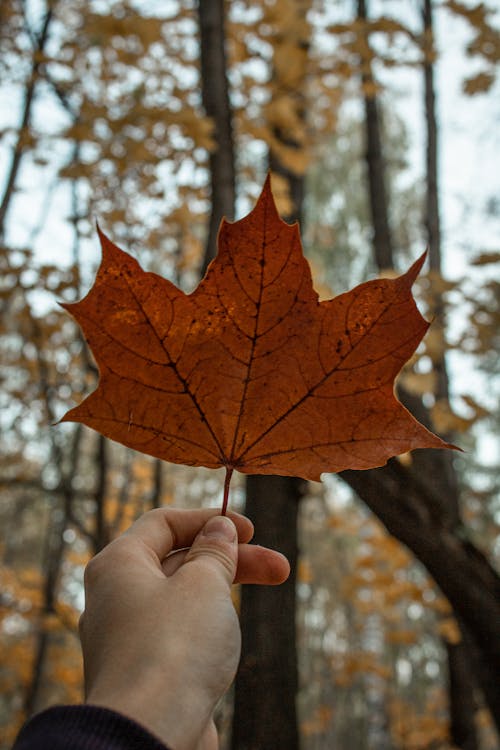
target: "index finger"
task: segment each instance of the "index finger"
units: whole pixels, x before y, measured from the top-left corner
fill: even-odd
[[[161,563],[170,552],[190,546],[201,529],[210,518],[220,514],[220,510],[216,508],[198,509],[192,510],[168,508],[160,508],[145,512],[122,536],[134,537],[142,542],[146,547],[152,551]],[[229,512],[228,515],[236,526],[239,543],[249,542],[252,537],[254,530],[252,522],[247,518],[237,513]]]

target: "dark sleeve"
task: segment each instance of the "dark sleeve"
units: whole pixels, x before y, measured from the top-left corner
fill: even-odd
[[[46,710],[34,716],[21,730],[12,750],[168,750],[166,746],[144,728],[130,718],[105,708],[87,705],[77,706],[57,706]]]

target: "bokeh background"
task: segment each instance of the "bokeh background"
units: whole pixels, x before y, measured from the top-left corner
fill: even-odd
[[[292,559],[293,576],[280,590],[248,586],[234,594],[243,629],[243,655],[235,689],[220,705],[217,716],[223,749],[488,750],[498,749],[500,640],[498,424],[499,420],[499,84],[496,77],[500,50],[498,5],[450,0],[148,0],[50,0],[1,0],[0,9],[0,247],[1,278],[0,749],[8,749],[22,721],[48,705],[82,700],[82,673],[76,623],[83,606],[82,579],[86,561],[147,508],[171,504],[181,507],[220,506],[223,476],[218,472],[165,464],[110,442],[83,426],[56,421],[96,385],[97,369],[76,325],[57,303],[81,298],[90,287],[100,258],[94,221],[146,268],[167,277],[187,291],[194,288],[216,251],[216,233],[221,217],[239,218],[251,209],[269,169],[279,210],[286,221],[298,220],[319,295],[329,298],[366,279],[403,270],[428,246],[430,259],[415,289],[422,312],[434,321],[428,335],[398,380],[398,395],[421,420],[465,452],[421,451],[395,458],[384,469],[325,476],[321,485],[290,478],[234,477],[231,504],[254,518],[257,542],[277,546]]]

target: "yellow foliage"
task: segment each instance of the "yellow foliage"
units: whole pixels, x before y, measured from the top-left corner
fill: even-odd
[[[350,652],[352,653],[336,656],[332,663],[335,683],[340,687],[344,687],[350,685],[358,676],[368,674],[375,675],[385,680],[391,678],[392,672],[390,668],[380,663],[374,654],[366,652]]]
[[[423,373],[405,370],[400,376],[399,381],[405,390],[416,395],[422,395],[426,393],[435,393],[437,382],[437,374],[433,371]]]
[[[453,281],[446,279],[442,274],[435,270],[430,270],[424,278],[423,281],[428,280],[429,284],[430,294],[435,298],[454,290],[458,287],[461,282]]]
[[[19,579],[22,585],[27,589],[32,588],[37,588],[42,585],[43,579],[41,571],[38,569],[30,567],[26,567],[21,569],[19,573]]]
[[[424,340],[425,354],[431,359],[433,363],[441,362],[446,350],[447,346],[442,328],[437,324],[433,324],[427,332]]]
[[[500,251],[493,251],[489,252],[483,252],[476,256],[470,261],[471,265],[475,265],[477,266],[493,264],[500,263]]]
[[[273,134],[269,134],[265,140],[271,150],[276,156],[284,168],[299,176],[304,174],[309,163],[309,156],[305,148],[298,148],[286,145]],[[275,194],[275,201],[277,199]]]
[[[450,604],[444,596],[440,595],[434,601],[427,605],[428,606],[438,613],[443,615],[448,616],[452,614],[452,609]]]
[[[20,712],[18,712],[17,715],[12,716],[8,725],[2,727],[2,733],[3,739],[7,747],[11,747],[13,745],[16,738],[24,722],[24,718]]]
[[[109,496],[106,500],[104,508],[105,515],[106,521],[109,525],[113,523],[118,513],[120,507],[120,503],[117,496]]]
[[[24,685],[28,684],[31,678],[33,669],[33,661],[34,655],[32,649],[32,644],[30,640],[23,639],[18,641],[10,642],[6,653],[6,657],[4,661],[4,665],[20,684]]]
[[[393,604],[399,601],[403,600],[420,603],[422,600],[422,591],[420,587],[411,581],[400,581],[394,580],[391,584],[384,589],[384,597],[387,604]]]
[[[410,467],[413,463],[413,459],[412,454],[411,452],[407,452],[396,456],[396,460],[404,466],[406,467]]]
[[[334,529],[340,529],[344,526],[345,522],[339,515],[331,515],[326,519],[326,523],[329,528]]]
[[[288,216],[293,213],[294,207],[290,194],[289,183],[287,179],[281,175],[273,172],[271,175],[271,183],[277,208],[281,216]]]
[[[139,485],[144,484],[149,484],[151,477],[151,463],[148,461],[146,461],[142,458],[140,458],[134,462],[133,469],[133,475],[134,479]]]
[[[386,640],[390,643],[396,645],[410,645],[416,643],[418,640],[417,634],[413,631],[400,629],[400,630],[389,631],[386,636]]]
[[[88,550],[84,549],[78,549],[74,546],[70,546],[72,547],[67,548],[65,554],[65,559],[74,566],[78,567],[82,567],[86,565],[89,559],[89,554]]]
[[[403,568],[409,565],[412,558],[406,548],[397,540],[393,537],[390,537],[386,532],[381,530],[379,537],[376,542],[376,549],[378,558],[387,564],[393,569]]]
[[[94,138],[94,133],[92,128],[90,124],[83,122],[76,122],[69,126],[66,130],[64,134],[65,138],[70,140],[74,140],[79,142],[88,141],[92,141]]]
[[[306,50],[297,45],[295,41],[286,40],[275,46],[273,60],[275,72],[277,78],[281,86],[292,89],[300,90],[303,84],[308,62],[307,54]]]
[[[431,746],[451,750],[448,723],[446,714],[437,712],[434,706],[429,706],[429,710],[421,715],[417,714],[413,705],[399,698],[391,701],[389,708],[390,728],[395,744],[408,750],[428,750]]]
[[[54,681],[66,686],[69,690],[73,687],[80,689],[82,685],[82,673],[76,669],[64,664],[58,663],[51,669],[51,676]]]
[[[271,130],[277,128],[295,143],[303,145],[306,141],[306,129],[302,118],[297,110],[297,102],[290,96],[284,96],[274,97],[266,106],[264,110],[268,126]]]
[[[59,600],[56,603],[56,611],[59,621],[63,623],[66,629],[70,628],[75,633],[77,632],[80,613],[69,604],[63,601]]]
[[[239,616],[240,613],[241,605],[241,587],[235,585],[231,587],[231,599],[234,607]]]
[[[438,632],[444,640],[453,645],[456,645],[461,642],[462,638],[460,630],[456,621],[453,617],[448,617],[448,618],[441,620],[438,625]]]
[[[200,265],[204,250],[203,244],[200,238],[191,233],[185,233],[181,241],[182,249],[182,254],[177,264],[179,272],[199,267]]]
[[[490,412],[477,402],[475,398],[468,394],[461,394],[460,397],[474,413],[474,421],[484,418],[488,417],[490,414]]]
[[[445,434],[452,432],[457,432],[462,433],[468,430],[475,420],[474,418],[467,418],[456,414],[452,409],[448,401],[444,399],[439,399],[431,409],[431,416],[433,424],[437,432]]]
[[[49,613],[43,618],[42,627],[45,632],[52,633],[56,632],[61,630],[62,626],[61,621],[56,613]]]
[[[304,736],[309,736],[324,733],[328,726],[332,720],[334,714],[333,707],[322,705],[316,708],[311,718],[301,722],[301,731]]]
[[[381,86],[372,79],[362,82],[362,90],[364,95],[369,98],[373,98],[379,95],[382,89]]]
[[[310,563],[306,558],[300,558],[297,568],[297,580],[301,583],[311,583],[313,579],[312,570]]]

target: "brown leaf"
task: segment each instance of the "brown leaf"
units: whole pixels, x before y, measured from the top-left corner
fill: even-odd
[[[97,389],[62,420],[82,422],[124,445],[172,462],[251,473],[293,475],[319,481],[321,473],[381,466],[392,456],[419,447],[446,447],[445,443],[416,421],[394,396],[393,380],[406,360],[411,356],[429,326],[417,310],[410,289],[423,263],[424,255],[401,278],[372,280],[330,301],[319,302],[301,246],[298,226],[285,224],[277,214],[268,179],[253,211],[241,221],[221,223],[218,254],[197,289],[188,296],[157,274],[143,272],[139,264],[100,233],[103,257],[93,288],[81,302],[65,305],[80,324],[97,361],[101,377]]]

